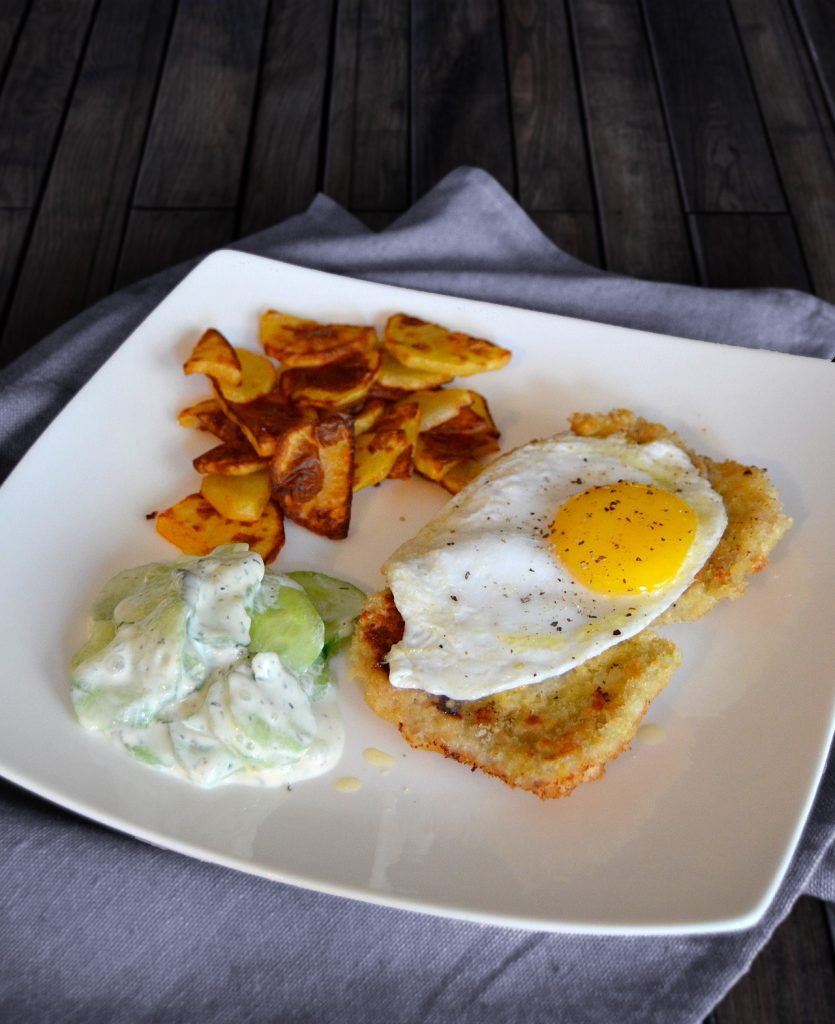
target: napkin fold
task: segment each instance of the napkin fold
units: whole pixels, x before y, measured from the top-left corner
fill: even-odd
[[[772,905],[758,926],[742,932],[703,936],[617,937],[531,933],[424,916],[300,890],[159,850],[65,812],[7,783],[0,783],[0,830],[4,847],[3,893],[0,904],[0,1002],[7,1020],[199,1020],[204,1024],[239,1019],[251,1021],[477,1022],[690,1022],[700,1021],[742,975],[801,893],[835,900],[835,763],[831,756],[800,844]],[[641,281],[589,267],[555,247],[492,177],[478,169],[462,168],[452,173],[381,234],[374,234],[332,200],[319,195],[305,213],[238,243],[235,248],[330,272],[710,341],[830,358],[835,357],[835,308],[811,296],[788,290],[716,290]],[[0,375],[0,475],[6,475],[48,422],[192,266],[191,262],[156,275],[98,303],[18,359]]]

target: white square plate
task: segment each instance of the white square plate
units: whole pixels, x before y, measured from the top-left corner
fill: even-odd
[[[0,771],[10,779],[64,806],[153,843],[204,859],[316,890],[435,913],[535,929],[655,933],[733,929],[752,924],[767,908],[796,845],[825,761],[835,717],[832,636],[832,513],[835,497],[829,461],[835,424],[831,366],[822,361],[664,337],[572,319],[357,281],[229,251],[208,258],[154,311],[59,416],[0,490],[0,525],[5,542],[0,594]],[[211,324],[237,344],[257,348],[257,317],[268,305],[318,320],[378,324],[399,310],[501,342],[515,353],[507,369],[471,380],[489,399],[505,448],[565,429],[568,412],[626,406],[672,427],[705,454],[766,466],[796,523],[765,572],[754,580],[743,600],[722,606],[703,621],[666,630],[684,650],[683,664],[647,716],[667,737],[660,745],[639,744],[611,765],[604,781],[580,787],[569,799],[544,802],[435,755],[407,748],[395,730],[371,714],[343,666],[338,686],[349,737],[338,772],[285,791],[233,786],[204,792],[146,767],[76,724],[68,698],[67,665],[83,636],[86,611],[100,584],[122,567],[177,556],[144,518],[199,487],[189,461],[211,441],[177,426],[176,412],[206,393],[205,381],[182,375],[181,364],[202,331]],[[290,526],[277,568],[318,568],[376,590],[382,560],[445,502],[444,491],[417,478],[361,492],[355,499],[350,539],[331,543]],[[362,757],[368,746],[396,755],[395,767],[385,774]],[[363,780],[359,792],[339,793],[333,779],[346,774]]]

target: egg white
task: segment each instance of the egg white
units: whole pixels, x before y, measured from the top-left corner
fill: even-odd
[[[401,688],[414,688],[460,700],[474,699],[562,674],[642,630],[678,598],[713,551],[728,523],[724,503],[679,447],[665,440],[638,445],[619,437],[595,438],[566,434],[524,445],[493,462],[414,537],[394,553],[381,569],[405,624],[403,639],[390,650],[388,661],[391,684]],[[696,535],[678,573],[666,586],[648,593],[610,596],[594,592],[577,582],[560,562],[548,536],[557,509],[576,492],[620,481],[648,484],[677,494],[692,507],[696,520]]]

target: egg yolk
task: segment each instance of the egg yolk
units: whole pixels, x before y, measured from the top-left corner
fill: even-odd
[[[629,482],[620,482],[593,488],[570,497],[559,509],[552,525],[550,539],[559,558],[577,580],[590,589],[604,594],[626,594],[658,590],[674,578],[681,567],[694,538],[696,529],[696,518],[691,506],[676,495],[653,486]]]

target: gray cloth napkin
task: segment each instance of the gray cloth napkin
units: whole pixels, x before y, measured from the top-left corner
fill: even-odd
[[[713,936],[601,937],[529,933],[407,913],[295,889],[161,851],[66,813],[8,784],[0,783],[0,830],[4,860],[0,916],[0,1009],[5,1020],[27,1021],[271,1021],[458,1022],[683,1022],[700,1021],[735,983],[802,892],[835,900],[835,765],[831,758],[800,845],[774,903],[758,926],[744,932]],[[488,174],[464,167],[451,174],[383,233],[375,235],[328,198],[320,195],[305,213],[239,243],[239,249],[357,277],[685,336],[831,358],[835,355],[835,309],[813,297],[788,290],[720,291],[638,281],[588,267],[556,248]],[[192,263],[163,272],[97,304],[27,353],[0,376],[0,474],[5,475],[64,404],[189,269]]]

